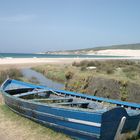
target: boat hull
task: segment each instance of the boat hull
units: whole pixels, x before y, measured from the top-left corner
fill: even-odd
[[[10,96],[8,95],[6,96],[4,95],[5,104],[12,110],[17,113],[28,118],[40,123],[48,127],[50,127],[60,132],[62,132],[69,135],[69,136],[78,138],[79,139],[90,139],[95,140],[99,139],[100,135],[101,115],[102,114],[85,113],[87,112],[72,111],[64,109],[59,109],[55,107],[48,106],[37,103],[28,102],[20,100],[20,101],[15,98],[8,97]]]
[[[13,82],[14,84],[17,83],[22,86],[26,86],[29,88],[33,88],[37,89],[38,88],[43,90],[47,88],[43,86],[38,86],[14,80],[7,80],[2,86],[2,92],[4,99],[5,103],[10,109],[19,114],[40,123],[46,126],[54,129],[60,132],[62,132],[78,139],[99,140],[117,140],[121,139],[123,140],[125,139],[121,137],[121,133],[123,136],[129,132],[134,132],[134,135],[138,135],[140,127],[140,113],[134,113],[138,111],[136,110],[131,110],[132,107],[139,110],[140,109],[140,105],[132,103],[111,100],[82,94],[75,93],[67,91],[56,90],[54,91],[58,94],[62,93],[60,94],[67,96],[77,98],[81,98],[88,101],[95,101],[93,100],[102,101],[107,101],[110,103],[116,103],[116,107],[113,108],[109,110],[97,110],[93,111],[83,110],[58,106],[56,106],[49,104],[38,102],[33,102],[35,101],[19,98],[21,94],[20,90],[24,91],[24,87],[23,89],[17,89],[18,93],[14,96],[12,91],[10,95],[9,92],[6,88],[7,87]],[[117,107],[118,105],[129,106],[132,115],[130,116],[124,107]],[[27,95],[32,94],[37,92],[35,91],[36,92],[30,92],[24,93],[21,95]]]

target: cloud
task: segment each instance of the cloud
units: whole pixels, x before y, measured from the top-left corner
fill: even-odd
[[[14,16],[0,17],[0,22],[20,22],[34,20],[32,19],[36,16],[32,15],[14,15]]]

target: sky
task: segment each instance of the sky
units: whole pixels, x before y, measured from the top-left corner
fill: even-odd
[[[0,0],[0,53],[4,53],[8,52],[15,53],[19,52],[24,53],[41,52],[63,50],[68,50],[88,48],[92,48],[98,46],[105,46],[110,45],[121,44],[140,43],[140,0]]]

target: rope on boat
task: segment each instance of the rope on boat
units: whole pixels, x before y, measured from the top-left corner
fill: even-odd
[[[47,91],[50,91],[58,96],[62,96],[62,94],[58,93],[51,89],[47,89]],[[34,91],[39,91],[39,89],[35,88]]]
[[[59,93],[58,93],[51,89],[48,89],[48,91],[50,91],[58,96],[63,96]],[[38,91],[40,90],[36,88],[33,90]]]
[[[54,91],[55,90],[50,89],[49,91],[50,91],[58,96],[63,96],[61,94]]]

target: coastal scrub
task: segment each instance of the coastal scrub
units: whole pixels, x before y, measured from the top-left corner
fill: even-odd
[[[77,92],[86,93],[102,97],[117,99],[125,101],[136,102],[140,103],[140,93],[139,95],[140,87],[140,61],[122,60],[117,60],[97,61],[95,60],[91,61],[83,60],[85,61],[77,62],[73,62],[72,65],[43,65],[38,67],[34,67],[33,69],[44,74],[47,78],[60,82],[65,83],[65,89],[68,90]],[[89,69],[89,67],[94,67],[94,69]]]
[[[22,76],[23,78],[23,76],[19,69],[13,68],[12,68],[5,70],[1,70],[0,73],[0,83],[1,85],[3,81],[4,83],[4,79],[5,80],[8,78],[15,79],[19,80]]]

